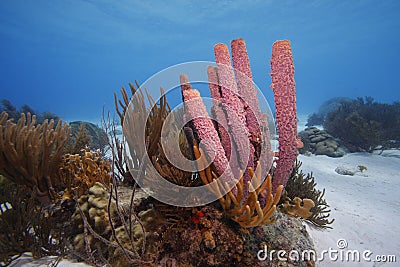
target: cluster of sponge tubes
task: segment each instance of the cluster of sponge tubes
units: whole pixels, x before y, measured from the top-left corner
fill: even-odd
[[[276,115],[279,133],[279,149],[273,180],[269,174],[274,158],[274,154],[271,150],[269,131],[265,115],[261,113],[258,102],[257,91],[254,85],[246,46],[243,39],[236,39],[231,42],[233,68],[227,44],[216,44],[214,48],[217,66],[207,68],[210,92],[213,99],[212,116],[216,123],[211,119],[201,98],[199,91],[193,89],[186,75],[181,75],[181,89],[184,102],[186,121],[190,121],[186,133],[193,133],[191,137],[194,155],[197,161],[203,183],[211,185],[210,190],[219,197],[222,206],[229,215],[242,226],[249,227],[274,222],[272,217],[284,186],[293,168],[297,153],[298,142],[295,89],[293,59],[289,40],[274,42],[271,63],[272,88],[274,92]],[[214,155],[211,166],[208,166],[203,156]],[[198,148],[200,142],[203,148]]]

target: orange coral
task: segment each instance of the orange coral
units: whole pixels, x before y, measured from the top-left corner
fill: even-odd
[[[78,154],[67,154],[63,156],[59,172],[62,183],[66,188],[65,196],[67,197],[71,192],[75,192],[77,196],[80,196],[87,193],[89,188],[93,186],[97,181],[104,185],[108,185],[110,182],[112,177],[111,172],[111,166],[109,161],[101,159],[101,154],[99,150],[92,152],[82,150],[83,154],[82,156]]]
[[[252,184],[253,183],[257,185],[261,183],[261,168],[256,168],[257,172],[255,174],[252,168],[248,168],[248,170],[252,180],[247,183],[248,192],[245,198],[244,189],[243,173],[241,172],[240,177],[236,184],[236,186],[225,195],[222,195],[221,191],[227,186],[222,183],[215,173],[211,171],[210,167],[203,169],[206,163],[201,160],[201,150],[195,145],[193,149],[196,159],[199,160],[199,174],[202,180],[205,185],[210,185],[212,193],[219,197],[219,201],[226,213],[229,216],[243,227],[247,228],[272,223],[276,220],[273,216],[280,198],[283,189],[282,185],[278,187],[274,196],[272,193],[272,189],[271,176],[269,175],[261,185],[255,190]],[[262,209],[258,197],[262,194],[266,194],[266,203]],[[212,186],[212,181],[217,181],[217,186]]]
[[[306,219],[313,215],[314,214],[310,211],[315,205],[314,201],[310,199],[300,199],[299,197],[295,197],[292,202],[288,201],[285,202],[282,206],[283,211],[284,211],[289,214],[294,216],[298,216],[304,219]]]

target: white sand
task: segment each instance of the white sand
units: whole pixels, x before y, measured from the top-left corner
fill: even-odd
[[[318,266],[400,266],[400,194],[400,151],[389,151],[384,153],[385,156],[365,153],[357,153],[349,154],[341,158],[330,158],[326,156],[306,156],[300,155],[299,160],[304,163],[301,168],[304,173],[313,172],[318,189],[326,188],[325,197],[332,210],[331,217],[335,218],[332,230],[316,230],[308,227],[311,236],[319,253],[324,250],[334,249],[340,251],[338,255],[351,250],[358,250],[361,254],[360,262],[348,262],[345,255],[342,260],[331,261],[327,254],[324,261],[319,263]],[[395,255],[398,263],[389,263],[367,262],[362,259],[362,254],[365,250],[369,250],[373,253],[369,257],[374,260],[376,255]],[[333,170],[340,165],[355,168],[359,165],[365,165],[368,169],[362,173],[358,173],[354,176],[339,175]],[[337,246],[338,239],[346,239],[347,247],[341,250]]]

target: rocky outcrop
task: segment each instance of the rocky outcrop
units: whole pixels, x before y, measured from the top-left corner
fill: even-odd
[[[342,147],[338,141],[324,130],[321,130],[315,127],[309,127],[299,133],[299,135],[304,145],[300,150],[299,150],[301,154],[305,154],[310,153],[317,155],[326,155],[330,157],[341,157],[346,154],[346,148]]]
[[[132,266],[121,247],[116,245],[116,237],[121,246],[130,251],[139,253],[142,266],[283,266],[291,267],[300,266],[315,266],[314,260],[292,259],[287,257],[293,253],[314,250],[314,245],[303,224],[301,219],[278,212],[276,212],[277,221],[273,224],[246,229],[226,218],[223,213],[214,205],[205,206],[201,208],[185,209],[169,206],[158,202],[150,204],[149,198],[140,191],[135,193],[134,206],[138,211],[137,219],[132,220],[132,240],[128,236],[126,230],[118,219],[115,202],[108,206],[109,195],[107,189],[97,182],[89,191],[88,195],[80,197],[78,201],[80,206],[72,217],[72,223],[76,231],[71,237],[72,247],[76,254],[87,261],[101,263],[101,259],[113,266]],[[131,191],[123,187],[119,187],[120,206],[121,211],[129,208]],[[81,215],[85,214],[87,222],[96,233],[97,237],[88,232],[85,238],[84,224]],[[277,252],[285,251],[287,260],[283,260],[277,257]],[[115,236],[112,232],[109,217],[110,214],[114,223]],[[86,259],[88,251],[94,253],[92,259]],[[140,250],[145,243],[145,254]],[[100,241],[102,237],[107,241]],[[276,252],[269,254],[272,250]]]
[[[303,224],[301,219],[277,212],[277,221],[273,224],[256,227],[249,229],[240,228],[225,221],[222,213],[213,207],[207,206],[201,209],[201,214],[205,214],[197,221],[191,221],[169,228],[162,235],[161,266],[256,266],[260,267],[273,266],[298,267],[311,267],[316,265],[313,259],[302,259],[301,254],[305,251],[314,251],[314,245]],[[171,265],[164,264],[169,261]],[[279,250],[280,259],[277,254]],[[299,254],[299,258],[294,258]]]
[[[304,258],[302,258],[302,254],[307,251],[315,251],[313,242],[303,224],[301,219],[281,213],[277,213],[277,221],[273,224],[255,228],[253,232],[252,238],[254,238],[259,248],[257,251],[257,258],[259,262],[253,266],[275,266],[296,267],[294,266],[308,267],[315,266],[315,262],[311,256],[309,257],[305,254]],[[283,256],[280,260],[277,254],[278,252]],[[249,242],[251,248],[252,239],[250,238]],[[270,253],[274,251],[277,253]]]

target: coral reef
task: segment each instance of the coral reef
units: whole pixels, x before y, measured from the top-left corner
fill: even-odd
[[[10,119],[14,119],[14,121],[18,121],[21,117],[21,113],[25,113],[26,116],[29,113],[36,116],[36,124],[43,124],[45,120],[54,120],[56,125],[60,119],[57,115],[51,112],[47,111],[40,113],[37,112],[27,104],[22,105],[18,110],[9,100],[5,99],[1,99],[0,113],[5,112],[9,115],[8,118]]]
[[[355,100],[344,102],[333,111],[327,114],[324,124],[324,129],[333,136],[340,139],[351,152],[364,151],[372,152],[374,148],[379,145],[388,146],[395,144],[399,145],[400,129],[400,102],[396,102],[392,104],[383,104],[375,102],[371,97],[366,97],[364,101],[363,97]]]
[[[35,125],[35,117],[23,115],[16,125],[3,113],[0,118],[0,173],[19,183],[15,190],[25,190],[21,197],[13,195],[0,200],[1,207],[0,224],[0,248],[1,260],[8,263],[12,255],[38,248],[48,253],[62,256],[66,253],[97,266],[282,266],[315,266],[314,260],[281,262],[277,259],[259,260],[257,252],[263,252],[265,248],[302,251],[312,249],[313,245],[298,216],[325,227],[329,222],[323,192],[316,190],[312,176],[299,173],[299,164],[293,169],[298,147],[293,63],[289,41],[279,41],[274,44],[271,64],[280,140],[276,169],[272,167],[275,154],[271,150],[268,117],[261,113],[244,40],[238,39],[231,42],[232,62],[226,44],[217,44],[214,48],[217,66],[207,68],[209,87],[214,102],[210,112],[219,122],[213,122],[197,90],[193,89],[186,74],[180,76],[184,109],[172,112],[161,87],[161,99],[156,102],[145,89],[129,84],[131,95],[123,88],[121,101],[114,93],[116,111],[123,127],[124,138],[119,139],[115,120],[103,117],[103,125],[108,138],[103,139],[111,147],[112,161],[104,160],[100,151],[89,151],[92,126],[81,123],[69,148],[69,153],[62,156],[62,148],[70,135],[70,128],[60,121],[53,130],[54,121]],[[169,181],[182,186],[196,186],[203,182],[219,200],[201,207],[177,207],[163,203],[148,195],[145,186],[139,188],[134,179],[141,170],[152,183],[156,171]],[[185,157],[197,162],[199,172],[184,171],[173,165],[166,156],[176,153],[173,148],[161,146],[164,138],[178,141],[180,150]],[[28,199],[30,195],[56,199],[47,210]],[[168,118],[173,125],[166,134],[160,130]],[[184,119],[189,121],[181,131],[175,122]],[[28,241],[19,239],[19,231],[24,234]],[[148,163],[154,166],[153,170],[144,169]],[[15,227],[9,222],[9,218],[18,222]],[[34,111],[28,106],[23,106],[24,111]],[[21,240],[23,246],[13,249]],[[298,189],[309,191],[299,195]],[[282,214],[279,209],[293,215]],[[153,186],[163,186],[155,181]],[[143,158],[146,153],[150,162]]]
[[[312,173],[306,175],[300,170],[301,162],[296,160],[296,163],[287,183],[279,204],[278,209],[283,212],[290,214],[299,216],[305,219],[313,225],[320,228],[333,228],[330,226],[334,221],[334,219],[329,219],[330,213],[329,206],[324,198],[325,190],[321,191],[317,189]],[[305,200],[308,199],[304,204],[304,206],[301,206],[301,200]],[[311,216],[305,209],[306,205],[311,213]]]
[[[323,124],[325,117],[326,116],[316,113],[312,113],[312,114],[308,116],[306,126],[310,127],[312,126],[319,125],[323,125]]]
[[[264,251],[267,247],[268,252],[272,250],[284,250],[288,253],[294,249],[300,252],[313,249],[313,243],[305,228],[299,219],[279,213],[277,213],[278,219],[276,223],[264,226],[257,227],[250,229],[238,228],[237,225],[233,225],[226,221],[222,212],[218,209],[212,206],[206,206],[194,213],[199,219],[182,220],[168,227],[163,231],[161,240],[159,243],[159,263],[163,266],[282,266],[315,266],[314,260],[298,261],[289,258],[287,261],[279,261],[275,255],[271,261],[268,257],[264,260],[258,259],[257,255],[260,250]],[[166,265],[170,263],[173,265]]]
[[[38,199],[44,204],[50,203],[51,199],[57,198],[53,186],[55,175],[60,163],[62,154],[62,149],[70,134],[70,128],[59,120],[54,129],[54,120],[49,121],[45,120],[43,124],[39,124],[35,126],[36,116],[29,114],[21,114],[21,117],[16,124],[11,120],[7,120],[8,114],[4,112],[0,114],[0,173],[19,184],[25,185],[33,189]]]
[[[1,102],[2,106],[0,109],[1,112],[5,112],[7,113],[9,118],[12,119],[16,120],[14,121],[18,121],[19,118],[20,120],[21,114],[22,112],[18,111],[16,107],[8,100],[3,98]]]
[[[326,118],[327,114],[337,109],[342,103],[351,102],[351,99],[346,97],[335,97],[323,102],[316,113],[312,113],[308,118],[306,126],[323,125],[324,122]]]

